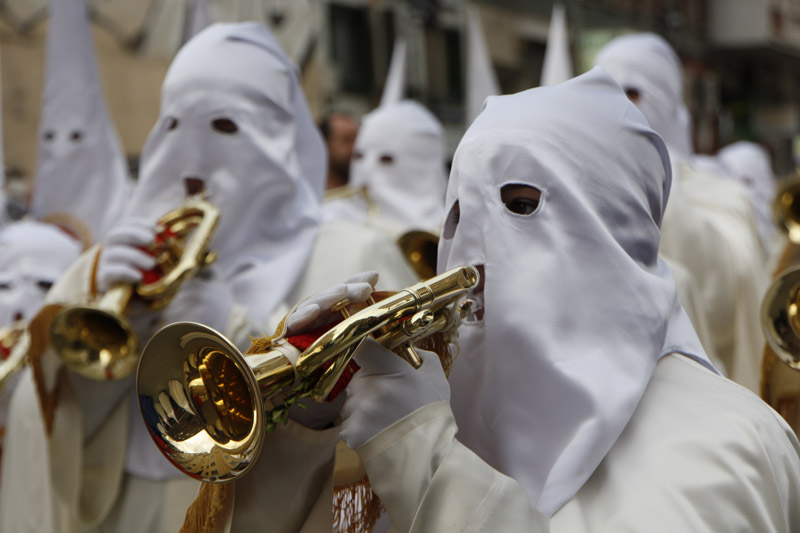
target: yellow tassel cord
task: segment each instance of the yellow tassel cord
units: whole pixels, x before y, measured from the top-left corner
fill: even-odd
[[[184,523],[179,533],[215,533],[223,521],[221,517],[226,507],[226,502],[232,497],[233,483],[220,484],[214,483],[203,483],[196,498],[187,510]]]
[[[31,366],[46,430],[48,436],[51,434],[55,412],[57,405],[62,381],[65,376],[63,366],[59,371],[53,391],[49,391],[46,385],[42,363],[42,356],[49,347],[50,341],[49,332],[52,321],[57,313],[63,308],[59,305],[47,305],[30,321],[28,328],[30,339],[30,345],[28,355],[29,361]]]

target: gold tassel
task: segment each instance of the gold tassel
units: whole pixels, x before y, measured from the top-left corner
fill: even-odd
[[[60,391],[61,383],[65,376],[63,366],[59,371],[53,391],[47,389],[42,363],[42,357],[50,344],[49,332],[52,321],[57,313],[61,311],[62,305],[47,305],[41,309],[37,315],[29,322],[28,329],[30,340],[30,345],[28,355],[44,421],[47,435],[51,436],[54,417]]]
[[[383,511],[379,498],[373,492],[367,476],[354,483],[335,487],[333,495],[333,526],[332,531],[336,533],[367,533],[371,531]]]
[[[220,484],[214,483],[203,483],[195,499],[187,510],[184,523],[179,533],[215,533],[218,526],[222,523],[221,516],[226,507],[226,503],[232,496],[233,483]]]

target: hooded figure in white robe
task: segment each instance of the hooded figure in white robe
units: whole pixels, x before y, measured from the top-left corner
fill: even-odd
[[[664,39],[654,34],[644,33],[615,38],[598,52],[595,62],[607,70],[636,104],[651,126],[663,139],[669,149],[674,178],[674,190],[662,229],[661,252],[670,262],[678,263],[690,273],[681,289],[682,294],[693,292],[699,296],[700,309],[690,311],[699,333],[710,332],[710,338],[701,337],[704,347],[721,361],[728,376],[757,393],[760,376],[760,363],[763,344],[759,317],[760,301],[768,279],[765,257],[760,243],[755,216],[746,189],[732,181],[711,173],[705,167],[694,164],[690,130],[690,117],[682,98],[683,80],[680,61],[674,51]]]
[[[660,230],[672,181],[666,146],[607,73],[597,69],[560,85],[490,99],[456,150],[447,195],[448,214],[439,248],[441,271],[461,265],[477,265],[483,279],[471,295],[484,305],[459,331],[460,354],[447,381],[436,359],[423,352],[423,366],[416,371],[372,341],[363,344],[356,356],[361,368],[350,383],[343,411],[342,438],[361,455],[371,482],[398,531],[588,532],[593,531],[795,531],[800,525],[800,443],[778,416],[753,394],[714,373],[681,305],[671,272],[658,254]]]
[[[49,290],[66,270],[80,255],[82,248],[79,242],[54,225],[26,220],[12,223],[0,229],[0,328],[29,322],[39,311]],[[27,339],[20,338],[13,346],[0,348],[0,376],[18,366],[16,349],[18,345],[27,345]],[[17,374],[11,374],[9,381],[0,392],[0,427],[4,427],[11,395]]]
[[[80,239],[87,247],[100,241],[110,227],[122,214],[131,186],[128,175],[124,153],[108,112],[96,63],[85,0],[52,0],[47,39],[45,75],[41,114],[38,131],[37,169],[34,183],[32,213],[36,219],[57,224]]]
[[[327,208],[332,218],[342,218],[363,223],[371,222],[388,229],[390,234],[399,235],[410,230],[422,230],[438,233],[443,217],[444,192],[446,187],[444,133],[441,124],[428,110],[416,102],[407,100],[378,108],[364,117],[357,137],[350,169],[350,185],[357,189],[364,189],[365,195],[339,200],[334,214],[330,203]]]
[[[349,241],[338,243],[337,254],[317,260],[325,170],[325,148],[303,97],[295,69],[266,28],[254,23],[213,25],[196,36],[176,55],[163,84],[161,113],[144,149],[141,174],[122,221],[112,229],[102,246],[88,250],[48,294],[48,303],[84,302],[118,283],[139,283],[154,260],[139,248],[153,241],[156,220],[182,203],[187,196],[201,193],[220,210],[220,221],[209,245],[219,258],[201,275],[184,282],[174,300],[161,312],[150,312],[133,303],[125,313],[143,343],[159,326],[179,320],[193,320],[218,329],[245,348],[250,344],[246,334],[259,335],[268,319],[285,299],[298,298],[298,287],[326,287],[333,282],[327,278],[309,280],[309,271],[327,271],[338,280],[348,274],[380,265],[382,256],[390,266],[402,262],[395,246],[391,258],[380,255],[361,234],[348,232]],[[118,381],[92,381],[65,369],[52,349],[41,354],[41,372],[24,372],[14,395],[9,416],[10,440],[2,461],[4,479],[26,480],[0,492],[0,530],[60,532],[91,531],[176,531],[200,484],[186,477],[163,457],[142,424],[132,376]],[[414,280],[409,269],[402,286]],[[26,506],[36,500],[36,514]],[[315,260],[323,264],[308,268]]]

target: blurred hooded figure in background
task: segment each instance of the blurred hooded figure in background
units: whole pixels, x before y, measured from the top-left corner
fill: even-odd
[[[772,170],[771,159],[766,149],[759,144],[747,141],[738,141],[719,150],[717,156],[721,164],[726,168],[728,175],[744,186],[748,193],[755,215],[761,244],[771,265],[780,249],[781,241],[773,216],[772,207],[776,192],[777,180]]]
[[[81,244],[55,225],[26,220],[12,223],[0,229],[0,328],[25,327],[39,311],[50,288],[79,256],[81,252]],[[27,332],[20,332],[21,336],[15,339],[13,334],[7,339],[0,339],[0,379],[8,380],[0,390],[0,427],[4,428],[13,386],[18,378],[17,365],[23,361],[30,341]],[[4,432],[0,429],[0,440]]]
[[[107,109],[97,66],[85,1],[80,0],[51,1],[46,53],[45,79],[38,135],[37,169],[33,189],[31,212],[36,219],[60,225],[81,240],[87,247],[100,241],[113,224],[119,220],[131,189],[124,153]]]
[[[417,102],[406,100],[381,106],[364,117],[356,140],[350,172],[350,186],[366,191],[364,196],[355,195],[343,199],[325,202],[327,216],[334,219],[339,218],[361,223],[369,221],[382,227],[397,235],[409,230],[418,229],[438,233],[443,217],[444,192],[446,187],[444,131],[440,122],[425,108]]]
[[[674,191],[662,225],[661,253],[673,264],[678,264],[688,272],[680,289],[683,300],[689,305],[689,294],[697,295],[701,308],[691,314],[699,333],[709,332],[711,338],[702,338],[704,346],[721,361],[727,376],[754,391],[758,391],[760,376],[760,361],[763,342],[759,317],[760,301],[768,279],[765,257],[760,241],[754,213],[746,190],[738,184],[693,165],[689,115],[682,98],[683,79],[680,61],[674,51],[664,39],[654,34],[644,33],[615,38],[598,52],[595,63],[605,69],[619,83],[653,128],[662,137],[669,150],[674,178]]]
[[[800,444],[785,423],[756,396],[715,373],[680,303],[670,270],[659,254],[659,235],[672,180],[667,147],[606,72],[597,69],[559,85],[489,99],[456,150],[447,195],[448,212],[439,248],[440,272],[461,265],[476,265],[483,278],[471,296],[484,305],[459,329],[460,354],[447,380],[435,355],[422,351],[423,365],[416,370],[368,338],[355,354],[360,368],[348,386],[340,435],[363,459],[372,486],[399,531],[552,531],[643,530],[655,524],[669,531],[792,531],[800,527]]]

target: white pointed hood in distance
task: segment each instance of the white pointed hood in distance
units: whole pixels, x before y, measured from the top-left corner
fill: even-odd
[[[479,11],[476,7],[467,5],[467,65],[465,121],[468,126],[480,112],[487,97],[501,94],[500,89],[483,32]]]
[[[446,187],[444,132],[440,122],[425,107],[414,101],[408,100],[378,108],[364,117],[356,140],[350,172],[350,182],[356,188],[365,187],[369,198],[375,205],[379,216],[399,228],[401,232],[417,229],[438,233],[444,215],[444,195]]]
[[[662,137],[669,148],[671,157],[689,158],[694,152],[691,137],[691,118],[683,100],[683,76],[680,60],[670,45],[661,36],[651,33],[641,33],[618,37],[612,40],[599,51],[595,59],[595,64],[604,68],[625,90],[634,89],[639,92],[639,101],[637,106],[653,129]]]
[[[386,80],[380,102],[379,107],[383,107],[392,104],[396,104],[403,100],[405,93],[406,50],[406,44],[405,40],[398,38],[395,43]]]
[[[521,483],[532,504],[551,516],[580,489],[619,437],[641,398],[660,357],[677,351],[712,368],[680,303],[671,271],[658,254],[660,225],[670,189],[671,171],[666,147],[614,80],[600,68],[556,86],[534,89],[510,96],[493,97],[466,133],[455,154],[447,195],[448,213],[439,246],[439,271],[462,265],[484,264],[484,320],[466,322],[459,330],[460,354],[450,374],[451,402],[459,429],[458,439],[495,468]],[[530,186],[542,191],[537,210],[527,216],[509,211],[500,198],[505,185]],[[452,210],[457,200],[461,214]]]
[[[98,242],[121,214],[130,188],[125,157],[116,132],[109,117],[97,68],[85,0],[52,0],[46,47],[46,66],[38,135],[37,169],[34,183],[32,213],[38,219],[56,223],[80,237],[86,245]]]
[[[220,223],[210,245],[219,255],[215,267],[234,286],[235,301],[247,307],[254,321],[265,321],[278,303],[282,302],[305,268],[319,228],[326,169],[325,148],[302,93],[297,72],[267,28],[256,23],[214,24],[189,41],[178,53],[165,78],[159,119],[148,139],[143,152],[141,174],[126,216],[153,221],[182,203],[186,196],[185,178],[203,179],[207,198],[221,210]],[[264,293],[265,281],[271,289]]]
[[[773,218],[772,207],[776,192],[777,180],[773,172],[770,156],[766,149],[757,143],[746,141],[738,141],[719,150],[717,157],[726,170],[728,175],[744,186],[747,190],[756,218],[760,240],[765,250],[770,250],[777,228]]]
[[[553,7],[546,46],[540,85],[545,86],[560,83],[573,77],[573,71],[569,46],[569,37],[564,4],[555,3]]]

